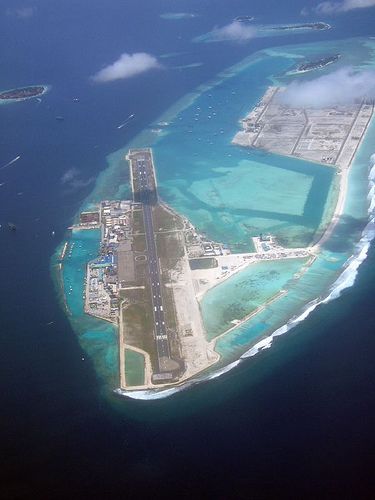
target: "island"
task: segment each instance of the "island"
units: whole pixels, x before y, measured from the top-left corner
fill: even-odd
[[[294,109],[280,104],[279,97],[284,88],[269,87],[259,103],[242,122],[243,131],[236,133],[233,144],[265,149],[279,154],[301,158],[336,168],[341,177],[340,193],[332,221],[319,240],[310,246],[299,248],[284,248],[272,234],[262,234],[252,237],[254,251],[234,254],[226,245],[209,239],[195,228],[186,217],[181,216],[159,198],[153,154],[151,148],[131,149],[126,156],[130,169],[130,177],[133,196],[131,200],[102,200],[96,210],[81,212],[79,223],[73,229],[101,229],[100,255],[87,263],[84,296],[84,309],[86,314],[114,324],[118,329],[119,374],[119,395],[141,390],[158,391],[183,384],[220,363],[220,355],[215,348],[218,341],[267,308],[271,304],[288,294],[288,287],[281,288],[257,308],[248,313],[235,312],[228,320],[228,327],[219,335],[210,340],[205,328],[200,303],[207,292],[234,275],[255,264],[294,259],[299,262],[300,271],[293,278],[298,281],[314,262],[324,241],[330,236],[341,213],[345,196],[349,167],[374,113],[374,103],[363,101],[354,105],[316,109]]]
[[[330,24],[323,22],[317,22],[313,23],[305,23],[283,24],[261,24],[254,26],[256,30],[256,37],[271,37],[275,36],[288,35],[292,32],[299,34],[317,32],[332,29]],[[194,42],[212,43],[225,41],[232,38],[233,34],[227,33],[224,26],[224,28],[216,28],[206,33],[193,38]],[[237,16],[231,23],[237,24],[244,23],[244,24],[252,22],[253,20],[251,16]]]
[[[337,173],[340,177],[339,194],[336,207],[331,221],[320,241],[320,245],[328,239],[343,212],[348,184],[349,170],[355,155],[363,140],[374,113],[374,101],[363,99],[359,102],[352,104],[319,108],[294,108],[283,105],[279,98],[285,88],[271,86],[267,90],[260,102],[242,121],[243,130],[236,134],[232,142],[237,145],[262,149],[282,155],[295,157],[337,168]]]
[[[314,252],[308,248],[285,249],[270,235],[261,235],[253,238],[254,252],[234,254],[223,244],[209,240],[198,232],[188,219],[179,215],[159,199],[153,158],[151,149],[131,149],[126,157],[129,161],[133,200],[106,200],[101,202],[96,211],[82,212],[76,229],[101,229],[100,255],[87,263],[84,299],[85,312],[97,318],[114,323],[118,327],[120,392],[144,389],[158,389],[181,384],[217,363],[221,357],[215,350],[216,339],[209,341],[206,335],[199,303],[207,291],[252,264],[268,261],[295,259],[311,263],[314,259]],[[140,381],[136,385],[128,382],[134,374],[129,375],[128,367],[134,354],[140,356],[142,361]],[[254,311],[244,317],[234,318],[230,327],[220,337],[231,331],[260,311]],[[271,298],[271,302],[288,292],[283,289]]]
[[[44,85],[40,85],[36,86],[30,86],[17,88],[0,92],[0,101],[10,102],[13,101],[21,101],[37,97],[39,97],[44,94],[48,91],[48,86]]]
[[[304,73],[312,71],[319,69],[323,69],[325,67],[338,61],[340,57],[340,54],[334,54],[336,55],[327,56],[320,59],[314,61],[310,61],[299,65],[295,70],[288,72],[289,75],[296,74]]]
[[[321,43],[263,51],[221,77],[220,81],[197,94],[189,104],[161,115],[147,130],[168,127],[168,133],[144,135],[108,157],[110,166],[76,215],[67,237],[56,250],[53,267],[63,306],[76,332],[85,355],[82,360],[91,359],[106,395],[140,399],[155,399],[169,396],[201,382],[217,378],[273,344],[277,339],[302,322],[320,304],[330,302],[354,282],[358,267],[366,256],[373,233],[373,217],[375,213],[373,140],[374,126],[374,102],[360,96],[351,104],[301,107],[286,104],[286,86],[290,81],[284,73],[309,61],[312,65],[339,54],[344,65],[354,60],[358,72],[368,61],[368,39]],[[257,75],[257,64],[264,56],[270,64],[265,76]],[[253,78],[260,82],[258,86],[248,85]]]
[[[314,23],[304,23],[298,24],[284,25],[280,25],[273,27],[272,27],[268,29],[285,31],[292,30],[305,30],[303,29],[312,30],[326,30],[331,29],[331,25],[327,23],[321,22],[318,22]]]
[[[241,122],[243,130],[237,133],[232,142],[241,146],[257,148],[283,155],[291,156],[331,166],[337,166],[342,171],[348,169],[363,138],[374,112],[374,101],[365,99],[353,104],[318,108],[293,108],[282,104],[282,94],[285,89],[281,87],[270,86],[259,103]]]

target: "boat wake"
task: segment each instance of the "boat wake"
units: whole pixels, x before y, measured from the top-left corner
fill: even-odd
[[[132,115],[129,115],[127,119],[124,122],[117,126],[117,129],[121,129],[130,123],[130,122],[135,116],[135,114],[130,114]]]
[[[303,321],[321,304],[326,304],[340,297],[342,291],[354,285],[357,276],[359,268],[366,258],[370,247],[371,242],[375,237],[375,153],[370,157],[369,185],[368,200],[369,204],[368,209],[368,222],[362,233],[361,238],[355,246],[353,254],[346,262],[344,266],[343,271],[334,283],[329,287],[328,292],[325,296],[314,299],[307,304],[299,315],[292,317],[287,323],[276,330],[269,336],[261,340],[248,350],[236,361],[207,375],[199,376],[179,387],[157,390],[131,391],[123,391],[118,388],[115,392],[120,395],[134,399],[151,400],[165,398],[189,388],[201,382],[215,379],[228,372],[240,364],[244,360],[254,356],[263,350],[270,348],[275,337],[283,335]]]
[[[11,166],[13,164],[18,161],[21,157],[21,155],[19,155],[7,163],[0,167],[0,170],[4,169]]]

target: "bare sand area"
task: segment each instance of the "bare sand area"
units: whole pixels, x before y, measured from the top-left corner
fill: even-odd
[[[330,223],[319,241],[311,248],[311,252],[317,252],[330,237],[343,212],[347,192],[349,171],[356,153],[364,138],[374,114],[374,102],[365,100],[352,104],[319,108],[294,108],[283,105],[281,99],[284,88],[272,86],[268,88],[261,100],[248,114],[241,122],[243,129],[236,134],[232,142],[241,146],[258,148],[283,155],[295,157],[337,168],[337,173],[340,177],[339,193],[335,210]]]
[[[277,87],[269,87],[260,102],[242,121],[243,130],[237,133],[233,140],[234,144],[262,149],[287,156],[291,156],[337,168],[337,173],[340,177],[340,186],[335,210],[330,223],[319,241],[312,247],[288,249],[281,247],[272,236],[253,238],[255,252],[236,254],[224,253],[196,258],[196,267],[192,266],[191,245],[189,251],[186,245],[187,225],[172,229],[177,238],[175,242],[182,252],[172,266],[164,266],[168,271],[164,278],[166,287],[171,293],[176,329],[180,353],[184,368],[178,380],[155,385],[152,378],[152,366],[147,352],[136,349],[145,356],[145,384],[139,387],[126,387],[123,368],[121,375],[120,388],[129,390],[166,388],[170,386],[178,386],[217,363],[221,356],[215,351],[216,341],[251,319],[275,301],[287,294],[287,290],[281,290],[246,316],[233,321],[229,328],[211,341],[207,340],[199,303],[207,291],[223,282],[252,264],[267,261],[310,257],[304,265],[296,279],[303,275],[312,264],[325,241],[330,237],[343,211],[347,192],[349,171],[356,152],[363,139],[374,113],[374,104],[363,102],[357,104],[318,109],[305,109],[289,108],[281,104],[279,96],[284,90]],[[133,348],[125,343],[125,335],[120,322],[120,363],[124,369],[125,348]]]
[[[319,107],[300,108],[283,105],[282,98],[285,88],[277,87],[269,87],[259,103],[241,122],[243,129],[236,134],[232,142],[237,145],[262,149],[275,153],[299,158],[345,169],[349,168],[355,154],[363,138],[374,112],[374,103],[363,100],[357,103],[317,108]]]
[[[279,245],[273,237],[267,237],[267,241],[263,241],[258,237],[254,237],[253,240],[256,252],[223,255],[215,257],[217,265],[209,268],[195,269],[191,272],[196,296],[198,300],[201,300],[207,291],[223,282],[252,264],[259,262],[280,260],[287,259],[305,258],[310,256],[314,253],[312,247],[287,249]]]

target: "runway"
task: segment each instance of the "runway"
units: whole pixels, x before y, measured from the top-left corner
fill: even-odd
[[[133,159],[133,188],[135,187],[134,197],[135,201],[142,203],[145,234],[147,246],[148,258],[148,266],[151,290],[154,325],[154,333],[158,357],[159,371],[162,372],[170,371],[170,362],[174,363],[171,358],[169,340],[165,320],[160,273],[159,261],[155,239],[152,212],[153,206],[157,205],[158,199],[156,188],[152,158],[150,154],[144,153]]]

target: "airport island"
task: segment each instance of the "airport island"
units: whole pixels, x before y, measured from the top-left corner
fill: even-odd
[[[232,253],[228,247],[218,242],[211,241],[199,233],[189,221],[175,212],[158,198],[156,172],[151,148],[130,150],[126,158],[129,164],[133,200],[103,200],[95,211],[81,213],[78,229],[101,228],[100,256],[87,264],[85,292],[85,313],[118,325],[120,391],[155,389],[181,384],[218,363],[220,356],[215,350],[216,339],[208,340],[200,309],[200,300],[207,291],[248,266],[261,262],[299,258],[304,271],[311,265],[319,251],[319,244],[305,248],[283,248],[271,234],[253,236],[254,252]],[[327,238],[339,216],[345,194],[346,177],[350,164],[366,130],[374,111],[373,103],[363,102],[350,106],[313,110],[301,110],[288,108],[279,103],[276,97],[282,89],[270,87],[260,102],[243,121],[243,132],[238,132],[233,140],[235,144],[266,149],[285,155],[293,155],[324,164],[329,168],[335,166],[342,177],[340,193],[333,220],[320,242]],[[128,384],[129,365],[134,352],[143,357],[143,372],[137,385]],[[255,310],[249,315],[231,320],[232,326],[219,336],[222,337],[260,311]],[[281,290],[269,300],[279,300],[288,290]]]
[[[120,390],[152,389],[175,384],[180,384],[210,367],[219,361],[219,355],[215,351],[215,341],[207,341],[200,310],[199,302],[205,292],[253,263],[284,259],[313,260],[315,254],[309,249],[302,248],[284,249],[269,235],[262,235],[253,238],[255,252],[232,254],[226,246],[209,240],[198,232],[186,218],[180,216],[158,198],[154,161],[150,149],[130,150],[127,156],[130,168],[133,199],[102,201],[97,211],[82,212],[76,229],[101,229],[100,256],[87,264],[85,295],[85,312],[100,319],[112,322],[119,327],[119,370]],[[143,356],[144,364],[143,383],[135,386],[127,383],[127,362],[135,352]],[[233,319],[230,330],[249,318],[240,318]]]
[[[210,89],[174,118],[165,114],[158,122],[163,124],[156,140],[139,141],[116,153],[116,185],[112,174],[90,201],[82,206],[68,239],[58,251],[58,278],[63,288],[65,308],[74,326],[79,324],[80,344],[94,361],[96,369],[112,392],[129,397],[151,399],[167,396],[196,383],[214,378],[271,345],[274,337],[281,335],[301,321],[319,304],[337,296],[341,286],[350,286],[353,271],[362,258],[366,227],[352,224],[361,217],[364,225],[368,208],[368,160],[371,156],[374,104],[370,99],[361,99],[350,104],[300,108],[285,104],[283,82],[265,87],[252,100],[246,115],[246,93],[235,83],[225,87],[225,96]],[[323,60],[321,46],[305,60],[318,69],[339,53],[338,47],[331,43]],[[226,114],[225,101],[237,106],[229,126],[224,128]],[[300,61],[288,58],[285,75]],[[195,146],[189,150],[182,147],[186,140]],[[243,77],[252,72],[250,64]]]
[[[133,200],[120,200],[102,201],[97,211],[81,213],[79,224],[73,229],[101,229],[100,256],[87,264],[84,307],[87,314],[118,325],[120,391],[151,389],[180,384],[217,363],[221,357],[215,350],[216,338],[208,342],[201,314],[199,301],[207,291],[253,263],[290,259],[300,260],[305,270],[315,257],[313,248],[284,248],[270,235],[260,235],[253,238],[254,252],[232,254],[228,248],[199,234],[186,218],[181,217],[159,199],[151,149],[130,150],[127,159],[130,165]],[[141,384],[127,384],[127,363],[131,363],[132,353],[139,353],[143,358],[144,367]],[[268,305],[264,305],[247,316],[231,319],[231,327],[219,336],[222,337]],[[281,290],[270,299],[271,303],[285,294],[287,290]]]

